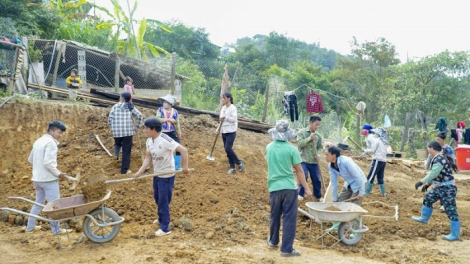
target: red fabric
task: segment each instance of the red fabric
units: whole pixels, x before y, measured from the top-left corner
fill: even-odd
[[[315,93],[309,94],[308,93],[306,103],[307,107],[307,112],[312,113],[323,113],[323,107],[322,100],[320,95],[314,92]]]
[[[459,121],[461,122],[457,122],[457,128],[463,129],[467,126],[466,125],[464,121]]]

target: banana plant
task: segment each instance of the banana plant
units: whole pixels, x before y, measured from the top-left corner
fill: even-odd
[[[68,1],[58,0],[50,0],[49,2],[48,0],[48,5],[46,7],[50,9],[56,9],[60,15],[69,19],[88,17],[87,13],[90,9],[90,4],[86,2],[88,1],[86,0]]]
[[[110,0],[113,5],[113,14],[106,9],[95,5],[93,5],[95,8],[107,14],[111,19],[96,26],[96,28],[109,28],[116,27],[116,30],[112,40],[116,43],[116,51],[118,54],[122,54],[138,58],[140,57],[143,61],[148,61],[148,51],[154,56],[159,57],[161,53],[168,57],[172,56],[167,51],[160,47],[151,43],[144,41],[144,37],[147,29],[147,24],[150,23],[155,25],[170,33],[171,33],[171,30],[164,26],[164,24],[156,20],[143,18],[141,21],[131,19],[136,11],[138,4],[136,0],[129,16],[129,18],[117,0]],[[135,35],[132,29],[132,23],[138,24],[138,29]],[[120,38],[124,32],[124,38]]]

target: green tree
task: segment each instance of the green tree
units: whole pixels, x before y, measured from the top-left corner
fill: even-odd
[[[176,52],[179,57],[192,60],[193,61],[198,61],[210,59],[215,59],[219,56],[219,51],[218,47],[211,43],[209,39],[209,35],[204,28],[197,28],[189,27],[179,21],[174,21],[170,22],[165,22],[165,25],[172,31],[170,33],[158,26],[153,25],[148,27],[145,37],[146,42],[157,44],[164,49],[170,52]]]
[[[60,25],[62,18],[56,10],[48,10],[41,0],[0,0],[0,4],[1,16],[4,18],[11,18],[14,23],[15,30],[9,29],[2,29],[3,34],[9,31],[13,33],[16,33],[21,36],[26,36],[35,35],[43,38],[47,38],[50,31],[52,31]]]

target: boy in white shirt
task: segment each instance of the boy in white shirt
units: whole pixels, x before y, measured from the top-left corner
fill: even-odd
[[[144,123],[145,127],[145,131],[148,137],[146,144],[147,151],[143,164],[137,173],[133,175],[134,179],[140,177],[150,165],[152,162],[154,170],[154,173],[162,173],[169,172],[169,174],[154,177],[153,180],[154,198],[158,208],[158,219],[153,222],[155,223],[160,223],[160,229],[154,233],[157,236],[164,236],[170,234],[171,232],[169,228],[170,220],[170,209],[169,205],[171,201],[175,179],[175,165],[173,153],[175,150],[181,153],[181,166],[184,174],[188,174],[188,154],[187,149],[167,135],[162,133],[162,124],[156,117],[146,118]]]
[[[45,134],[34,143],[33,148],[28,159],[29,163],[31,163],[33,168],[33,174],[32,179],[36,193],[36,203],[44,204],[46,200],[49,202],[60,198],[60,190],[58,181],[64,179],[65,173],[60,172],[57,168],[57,157],[59,141],[66,128],[65,124],[57,120],[49,123],[48,125],[47,134]],[[33,217],[29,217],[25,232],[27,233],[36,231],[41,229],[41,227],[36,225],[36,219]],[[66,229],[61,229],[58,222],[51,222],[51,230],[54,235],[70,232],[72,230]],[[42,207],[34,204],[29,214],[38,215],[42,208]]]

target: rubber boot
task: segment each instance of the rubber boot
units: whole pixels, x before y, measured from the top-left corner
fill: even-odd
[[[342,223],[340,222],[334,222],[332,227],[329,228],[324,231],[328,232],[331,232],[338,231],[339,225]]]
[[[372,188],[373,186],[373,184],[368,182],[366,185],[366,187],[365,196],[369,196]]]
[[[182,170],[181,167],[181,156],[179,155],[174,155],[175,165],[175,169],[176,171],[180,171]]]
[[[384,198],[385,197],[386,197],[385,189],[385,185],[383,184],[379,184],[380,190]]]
[[[460,230],[460,221],[450,221],[450,225],[451,233],[448,235],[443,235],[443,238],[450,241],[459,240]]]
[[[433,208],[431,207],[427,207],[423,205],[422,207],[421,216],[419,217],[412,216],[412,219],[415,221],[420,222],[426,224],[427,224],[430,217],[433,211]]]

